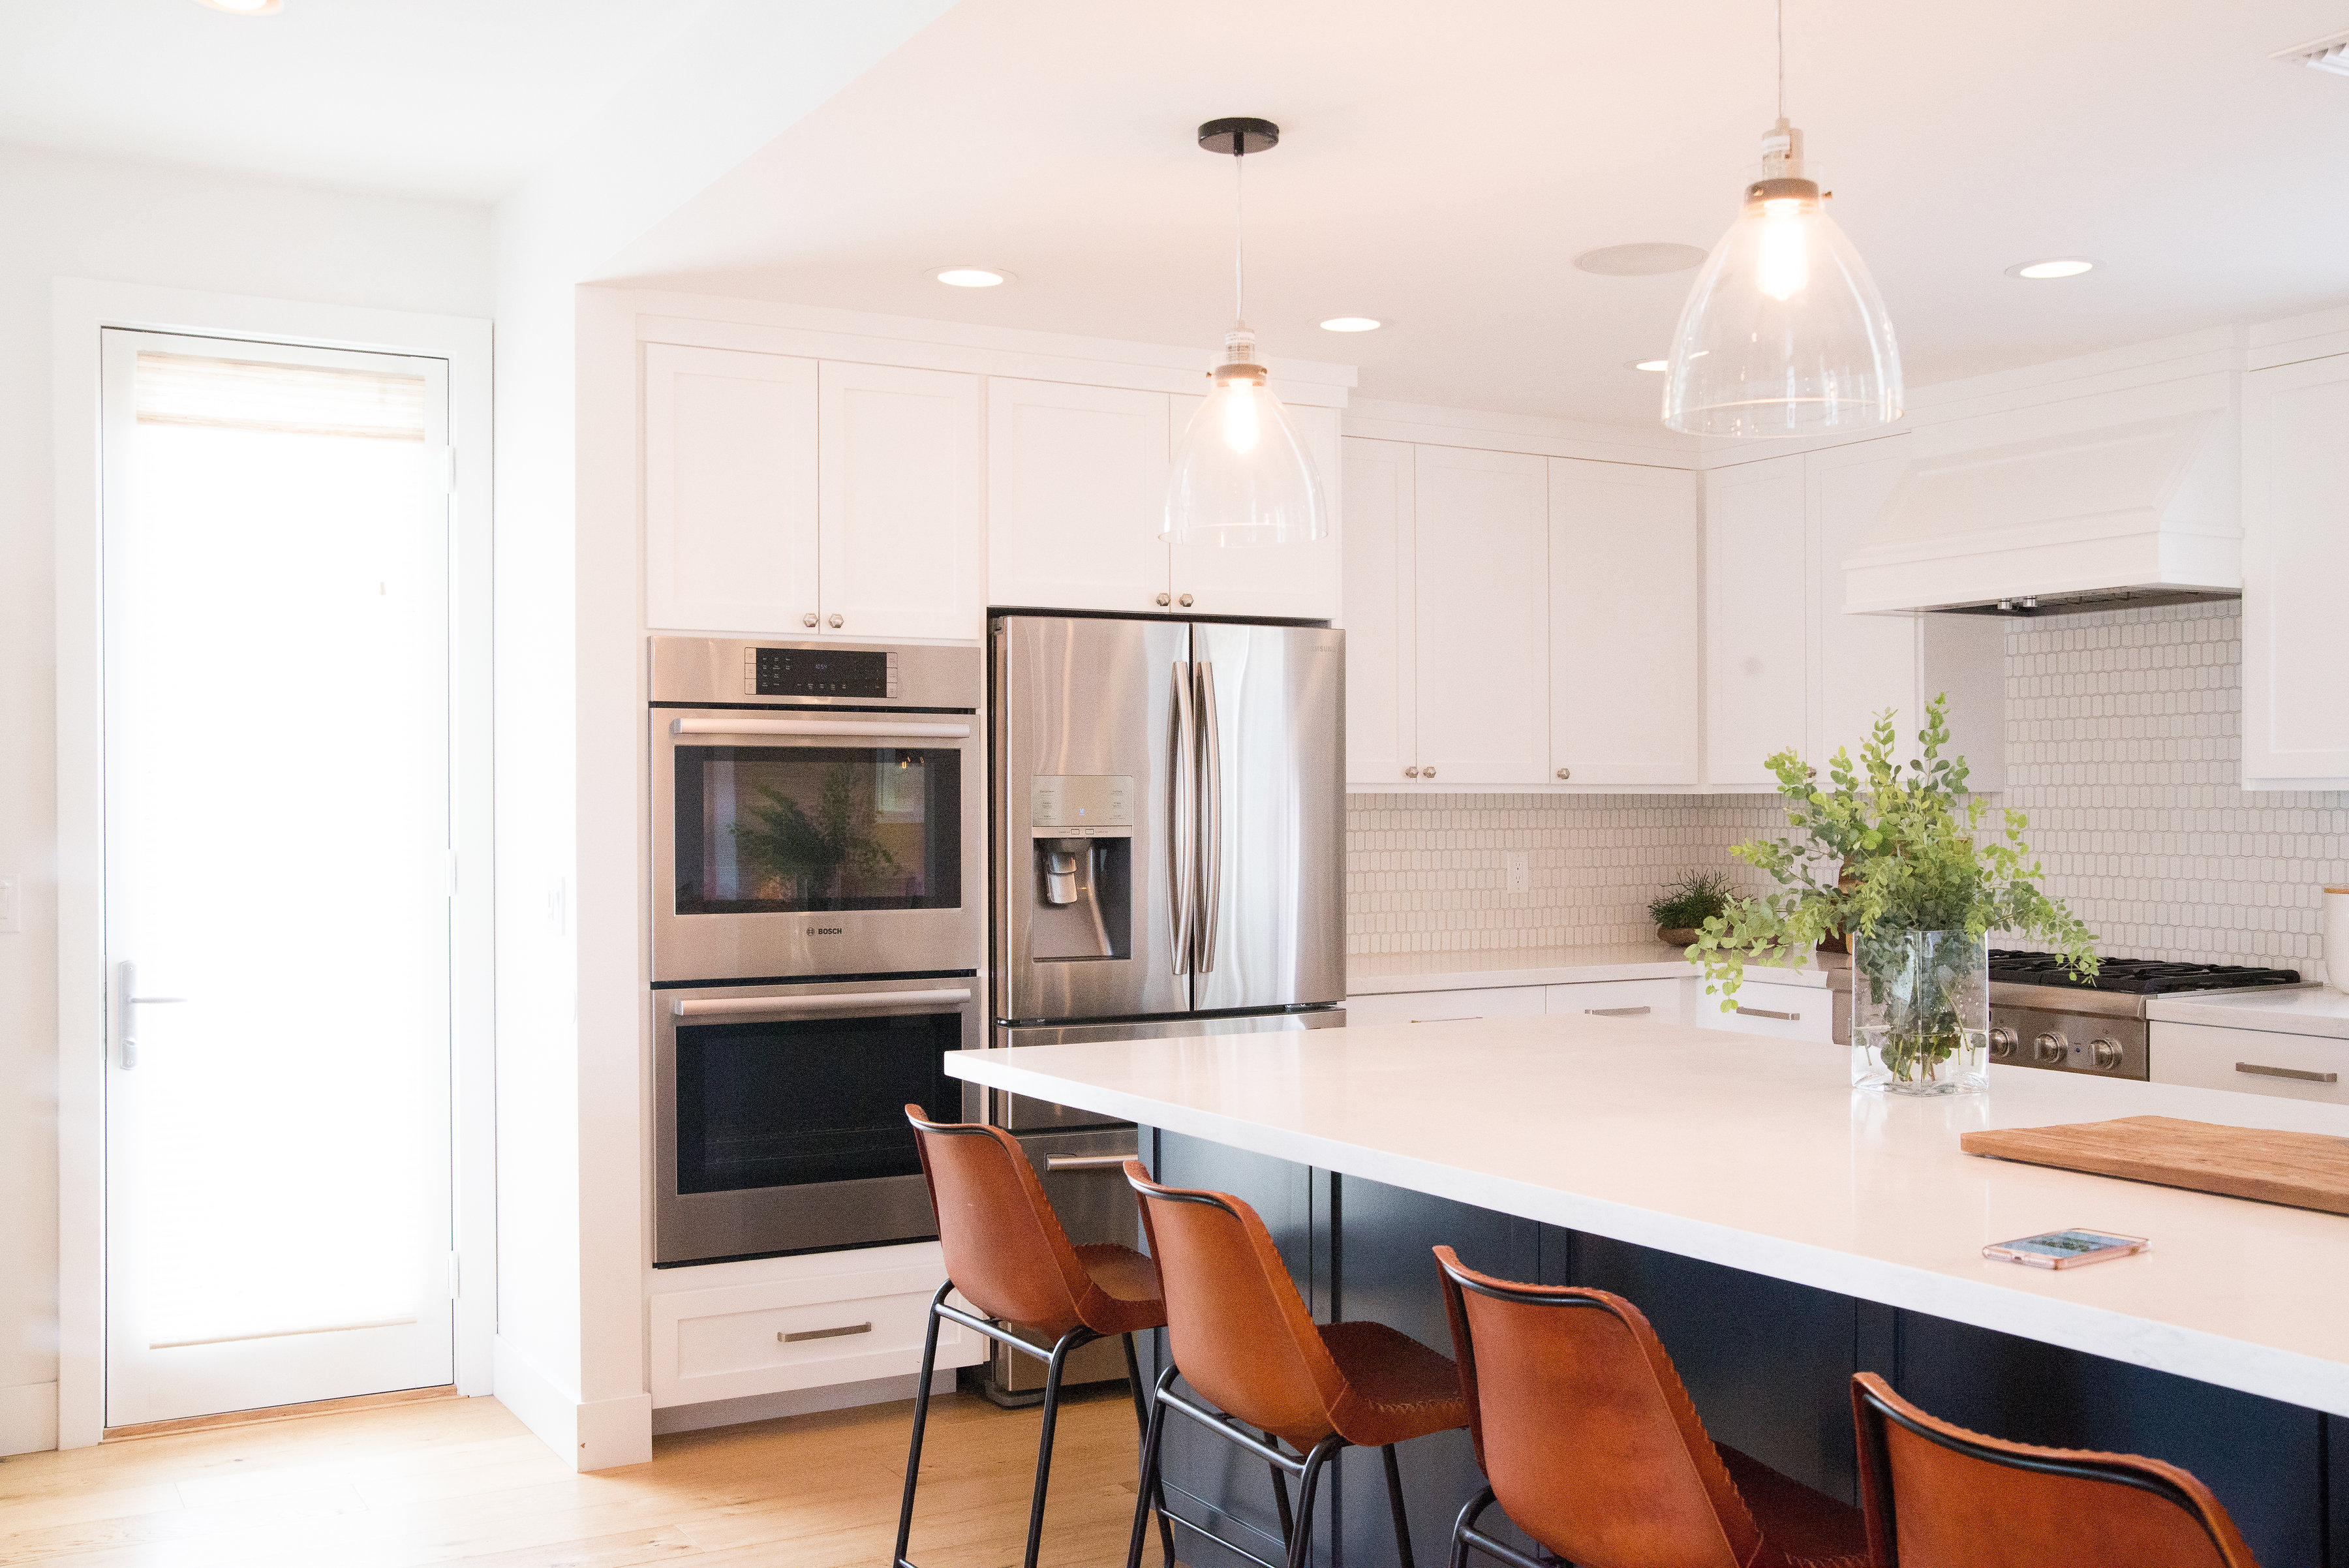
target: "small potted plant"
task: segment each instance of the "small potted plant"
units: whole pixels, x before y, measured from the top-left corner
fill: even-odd
[[[1733,888],[1727,876],[1718,871],[1692,872],[1671,883],[1647,907],[1648,915],[1658,924],[1657,940],[1669,945],[1685,948],[1696,943],[1699,929],[1708,919],[1725,913]]]
[[[2082,978],[2095,974],[2094,937],[2076,918],[2036,886],[2043,872],[2022,836],[2028,820],[2017,810],[2001,813],[2002,831],[1983,829],[1991,806],[1966,793],[1966,762],[1940,754],[1948,739],[1945,695],[1930,703],[1920,738],[1920,756],[1903,765],[1896,760],[1893,714],[1879,717],[1856,769],[1846,751],[1835,753],[1824,782],[1789,749],[1767,760],[1799,838],[1756,839],[1731,853],[1771,877],[1783,890],[1760,898],[1733,898],[1725,912],[1705,921],[1691,951],[1729,1012],[1747,961],[1797,966],[1832,932],[1850,933],[1854,982],[1853,1080],[1857,1086],[1893,1093],[1930,1095],[1976,1092],[1986,1086],[1988,1025],[1987,938],[1992,929],[2043,942]]]

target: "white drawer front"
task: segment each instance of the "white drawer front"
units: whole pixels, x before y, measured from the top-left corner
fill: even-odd
[[[1578,982],[1547,987],[1547,1010],[1550,1014],[1568,1016],[1617,1016],[1651,1023],[1684,1023],[1687,1020],[1688,994],[1695,982],[1676,977],[1622,981]]]
[[[928,1305],[939,1276],[924,1271],[892,1268],[657,1295],[651,1299],[652,1390],[657,1408],[918,1372]],[[972,1366],[984,1357],[983,1337],[950,1323],[941,1324],[937,1366]]]
[[[1543,987],[1514,987],[1461,991],[1371,994],[1348,997],[1347,1014],[1349,1027],[1540,1014],[1547,1011]]]
[[[1833,996],[1826,988],[1759,983],[1750,980],[1740,986],[1736,998],[1738,1011],[1731,1014],[1719,1012],[1721,997],[1704,993],[1702,982],[1697,982],[1693,1007],[1696,1025],[1776,1038],[1831,1043],[1833,1035]]]
[[[2196,1024],[2154,1023],[2147,1041],[2151,1081],[2349,1105],[2349,1042],[2267,1031],[2239,1030]]]

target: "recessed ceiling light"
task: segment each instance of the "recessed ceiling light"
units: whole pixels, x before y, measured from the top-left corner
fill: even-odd
[[[1361,317],[1339,317],[1323,320],[1319,324],[1323,329],[1337,332],[1361,332],[1378,329],[1382,324],[1379,319]]]
[[[236,15],[251,16],[278,13],[282,8],[284,0],[199,0],[200,4],[212,9]]]
[[[1692,269],[1703,262],[1709,254],[1700,247],[1677,243],[1644,242],[1603,247],[1585,252],[1574,258],[1573,265],[1579,269],[1596,275],[1623,276],[1657,275]]]
[[[1651,359],[1626,362],[1626,368],[1640,371],[1658,372],[1669,369],[1670,360],[1663,358]]]
[[[1013,275],[999,269],[965,265],[957,265],[933,269],[928,275],[941,284],[966,288],[981,288],[996,286],[1011,280]]]
[[[2065,258],[2051,258],[2027,264],[2020,264],[2006,270],[2009,275],[2025,279],[2039,280],[2063,278],[2077,275],[2092,270],[2096,265],[2094,261],[2083,258],[2069,257]]]

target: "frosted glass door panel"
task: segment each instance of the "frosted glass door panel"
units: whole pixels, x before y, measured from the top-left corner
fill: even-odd
[[[108,947],[114,979],[108,1081],[108,1425],[120,1425],[450,1382],[452,1374],[450,1245],[449,587],[445,369],[441,362],[108,333],[105,352],[105,779]]]

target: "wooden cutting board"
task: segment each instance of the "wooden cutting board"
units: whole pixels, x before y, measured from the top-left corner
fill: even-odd
[[[1968,1153],[2349,1215],[2349,1137],[2231,1127],[2147,1115],[2092,1123],[1962,1133],[1960,1148]]]

